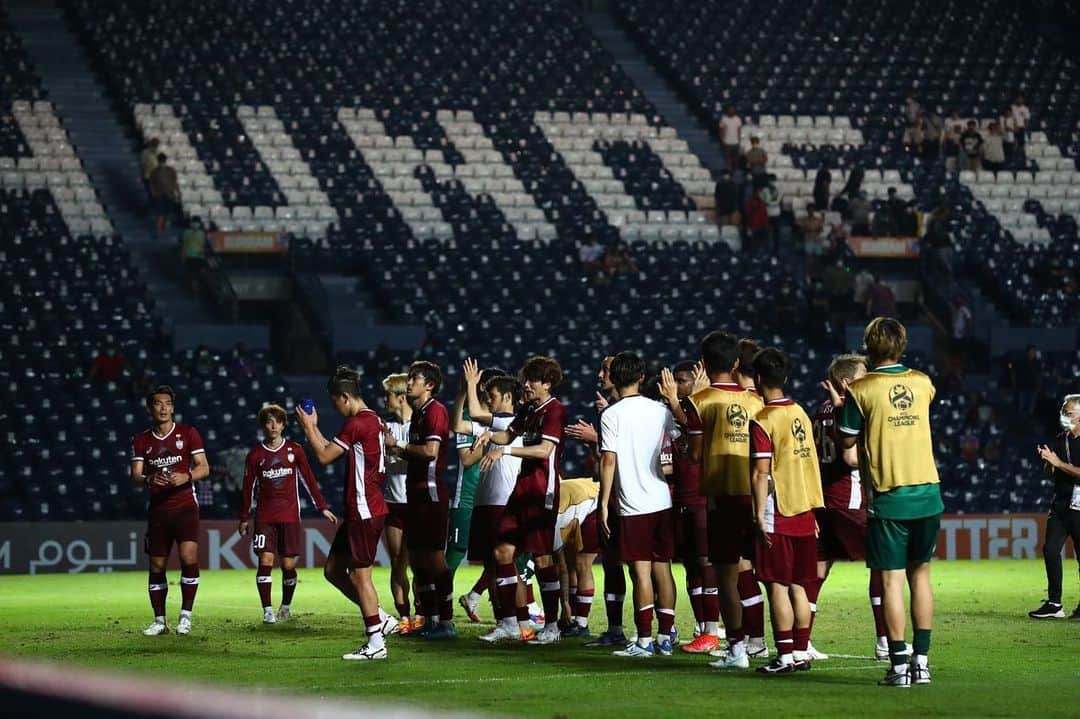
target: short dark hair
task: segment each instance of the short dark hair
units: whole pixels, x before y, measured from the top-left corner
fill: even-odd
[[[563,377],[561,368],[556,359],[544,356],[534,356],[527,359],[521,370],[521,377],[523,381],[537,381],[550,384],[552,391],[561,382]]]
[[[500,374],[492,376],[481,384],[485,392],[494,392],[500,394],[510,394],[515,405],[519,402],[522,396],[522,389],[520,384],[514,377],[504,374]]]
[[[609,376],[613,385],[618,389],[623,388],[642,381],[645,370],[645,363],[636,353],[624,351],[614,355],[609,372]]]
[[[148,409],[152,409],[155,395],[164,394],[168,396],[171,402],[175,403],[175,392],[170,385],[162,384],[155,387],[148,393],[145,399],[145,404]]]
[[[672,371],[673,374],[684,373],[693,373],[696,365],[695,361],[689,360],[679,361],[673,368]]]
[[[279,405],[271,403],[263,406],[258,413],[257,419],[260,426],[264,425],[269,417],[273,417],[283,424],[287,424],[287,415],[285,409]]]
[[[408,375],[410,378],[417,375],[421,376],[425,382],[432,384],[432,394],[436,394],[440,391],[443,380],[443,376],[440,368],[435,363],[425,360],[416,360],[409,366]]]
[[[486,384],[492,379],[496,377],[509,375],[509,373],[499,368],[492,367],[490,368],[486,368],[481,371],[479,379],[479,387],[486,387]]]
[[[663,401],[659,386],[660,382],[660,374],[656,373],[646,377],[639,389],[641,395],[650,399],[657,401]]]
[[[334,373],[327,384],[327,388],[328,394],[332,397],[337,397],[347,395],[353,397],[359,397],[361,376],[359,372],[355,369],[345,365],[341,365],[336,368]]]
[[[755,376],[761,388],[781,389],[786,382],[790,368],[790,361],[786,354],[774,347],[768,347],[759,351],[753,358],[753,368]]]
[[[753,360],[761,348],[760,344],[755,340],[748,338],[743,338],[738,341],[738,347],[739,367],[741,374],[748,375],[753,372]]]
[[[158,153],[157,158],[158,162],[164,164],[167,160],[167,156],[163,153]]]
[[[722,372],[728,372],[733,369],[739,357],[738,339],[732,333],[718,330],[709,333],[701,342],[701,353],[706,371],[710,375]]]

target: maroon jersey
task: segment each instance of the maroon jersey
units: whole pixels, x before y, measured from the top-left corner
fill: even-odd
[[[439,449],[435,461],[407,456],[406,492],[408,504],[449,504],[448,490],[443,480],[447,468],[450,431],[449,414],[444,404],[431,397],[420,409],[414,411],[409,427],[409,444],[422,445],[429,441],[439,441]]]
[[[387,514],[388,510],[381,489],[384,479],[385,461],[383,435],[383,423],[373,410],[365,409],[348,419],[333,442],[345,450],[347,461],[345,472],[344,507],[345,519],[354,521],[369,519]]]
[[[324,511],[327,507],[303,449],[299,444],[290,440],[283,440],[275,450],[263,444],[258,444],[249,451],[246,461],[240,520],[248,521],[254,499],[258,519],[263,522],[283,523],[300,521],[300,487],[302,486],[319,512]]]
[[[202,438],[193,426],[174,423],[172,429],[162,437],[150,429],[139,433],[133,438],[131,460],[144,462],[144,474],[149,476],[157,469],[167,469],[174,473],[190,473],[193,465],[192,457],[197,454],[205,454]],[[171,509],[198,506],[194,483],[189,482],[177,487],[171,486],[161,487],[149,483],[150,509]]]
[[[827,399],[819,404],[812,415],[813,431],[818,453],[825,505],[826,509],[859,509],[865,505],[858,470],[850,467],[843,461],[841,450],[837,447],[833,439],[834,408],[831,401]]]
[[[555,443],[555,448],[546,460],[524,458],[522,462],[514,493],[537,498],[543,497],[545,509],[557,509],[559,504],[559,480],[558,469],[561,461],[565,411],[564,407],[558,399],[552,397],[540,404],[531,403],[518,412],[509,428],[514,435],[522,437],[525,446],[539,445],[544,439]]]
[[[673,501],[680,506],[701,505],[706,504],[706,498],[700,493],[700,474],[701,466],[700,462],[691,462],[689,456],[690,435],[685,427],[677,426],[671,440],[674,468]]]

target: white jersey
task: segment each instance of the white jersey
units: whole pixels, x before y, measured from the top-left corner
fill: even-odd
[[[392,455],[383,448],[386,459],[385,476],[383,491],[385,501],[390,504],[406,504],[406,483],[407,461],[402,457]],[[401,446],[407,445],[409,441],[410,422],[403,423],[395,421],[389,421],[386,425],[391,434]]]
[[[500,460],[486,473],[481,473],[473,506],[505,506],[513,492],[520,470],[522,459],[504,453]],[[472,436],[478,437],[489,431],[505,431],[513,421],[514,414],[494,414],[491,428],[476,422],[472,422]],[[524,437],[516,437],[509,447],[524,447]],[[490,444],[489,450],[503,445]]]
[[[673,430],[674,421],[668,409],[660,403],[639,395],[633,395],[619,400],[607,408],[602,414],[600,444],[602,452],[613,452],[616,456],[616,484],[619,516],[631,516],[655,513],[672,507],[671,493],[662,471],[661,460],[662,449]]]

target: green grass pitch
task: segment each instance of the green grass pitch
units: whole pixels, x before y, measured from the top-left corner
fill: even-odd
[[[579,639],[550,646],[487,646],[475,638],[490,622],[490,609],[483,603],[483,625],[471,625],[458,615],[459,639],[452,643],[430,643],[397,637],[389,638],[389,660],[370,664],[344,663],[339,656],[362,643],[360,615],[313,570],[301,570],[292,623],[263,627],[253,571],[203,571],[191,636],[146,638],[138,632],[150,620],[144,573],[127,573],[4,577],[0,582],[0,635],[4,653],[53,660],[67,664],[294,694],[401,702],[414,706],[535,717],[873,716],[1072,717],[1080,715],[1080,621],[1034,622],[1024,614],[1040,600],[1044,581],[1041,562],[1031,561],[936,562],[932,570],[938,608],[931,655],[933,686],[902,689],[876,687],[885,665],[871,661],[874,628],[866,597],[866,570],[856,564],[838,565],[822,592],[813,641],[819,650],[848,657],[817,662],[811,672],[779,677],[714,672],[704,658],[686,655],[639,660],[617,658],[602,650],[584,649]],[[178,572],[170,572],[169,620],[174,625],[179,606]],[[692,632],[689,606],[680,592],[677,623],[685,638]],[[479,573],[468,566],[457,573],[457,592],[464,591]],[[385,606],[389,606],[387,572],[379,568],[375,576]],[[594,631],[605,627],[602,603],[594,607]],[[1067,603],[1075,601],[1075,574],[1067,575]],[[280,573],[274,572],[274,600],[280,601]]]

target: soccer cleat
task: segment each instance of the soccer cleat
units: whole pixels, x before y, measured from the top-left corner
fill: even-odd
[[[673,652],[673,647],[677,645],[672,640],[670,636],[666,636],[660,635],[653,646],[655,653],[664,656],[671,656]]]
[[[185,616],[181,616],[178,622],[176,630],[178,635],[188,635],[191,631],[192,626],[190,617]]]
[[[695,624],[694,630],[692,635],[695,639],[703,634],[704,634],[704,623],[699,622]]]
[[[518,637],[519,641],[526,643],[530,643],[536,638],[537,634],[535,630],[525,627],[519,628],[519,635]]]
[[[888,640],[885,638],[878,638],[875,645],[874,656],[877,661],[889,661],[889,653]]]
[[[755,659],[767,659],[770,655],[770,651],[768,646],[763,638],[750,638],[746,643],[746,651],[749,657]]]
[[[291,611],[290,607],[286,606],[281,606],[278,611],[277,616],[277,622],[287,622],[292,619],[291,615]]]
[[[412,621],[408,617],[404,617],[399,620],[397,633],[403,636],[407,636],[413,631],[412,626]]]
[[[642,647],[636,641],[630,643],[622,650],[613,651],[613,656],[637,658],[650,658],[655,656],[655,651],[654,646]]]
[[[702,634],[689,643],[681,646],[681,651],[689,653],[701,654],[708,653],[719,648],[719,640],[717,636],[709,634]]]
[[[342,656],[342,659],[348,661],[366,661],[387,659],[387,651],[385,646],[375,649],[370,648],[370,646],[359,647],[355,652],[348,653]]]
[[[141,632],[145,636],[155,636],[167,634],[169,631],[168,626],[163,622],[155,621]]]
[[[673,626],[671,630],[668,635],[670,642],[673,647],[679,646],[679,633],[677,628]]]
[[[271,608],[264,608],[263,620],[262,620],[264,624],[274,624],[277,622],[277,618],[274,612]]]
[[[588,648],[595,648],[599,647],[604,648],[614,646],[625,646],[627,643],[627,638],[623,632],[613,632],[606,630],[594,639],[583,645]]]
[[[931,678],[930,671],[928,666],[921,666],[916,662],[912,662],[909,668],[910,679],[912,684],[931,684]]]
[[[441,622],[433,627],[428,631],[424,633],[423,639],[430,641],[442,641],[456,639],[457,637],[456,627],[452,621]]]
[[[807,654],[809,659],[813,661],[829,660],[829,655],[819,651],[810,643],[808,643]]]
[[[796,663],[792,662],[782,662],[779,657],[775,657],[772,661],[765,665],[760,666],[756,668],[756,673],[769,674],[787,674],[794,673],[799,670]]]
[[[384,637],[400,633],[400,622],[391,616],[387,615],[383,620],[380,628]]]
[[[425,622],[425,618],[422,616],[416,616],[412,622],[412,633],[415,633],[423,629]]]
[[[553,644],[559,642],[561,638],[561,633],[557,626],[552,625],[546,626],[535,634],[535,638],[531,639],[528,643],[534,645],[542,645]]]
[[[878,686],[888,686],[904,688],[909,688],[911,685],[911,677],[907,666],[905,665],[902,671],[897,671],[891,666],[884,678],[878,682]]]
[[[521,633],[516,625],[510,626],[501,622],[490,632],[477,637],[482,641],[490,643],[495,643],[507,641],[517,641],[522,638]]]
[[[744,652],[738,656],[728,654],[717,660],[709,663],[709,666],[718,669],[726,670],[727,669],[738,669],[745,670],[750,668],[749,658]]]
[[[1064,618],[1065,615],[1062,604],[1050,602],[1049,600],[1044,600],[1043,604],[1038,608],[1028,613],[1029,617],[1035,619],[1051,619]]]
[[[546,624],[546,618],[543,610],[537,603],[533,602],[528,605],[530,620],[537,629],[537,631],[541,630]]]
[[[479,607],[479,600],[470,600],[468,595],[463,595],[459,597],[458,602],[467,616],[470,622],[475,623],[479,623],[480,621],[477,611]]]
[[[574,622],[561,631],[561,635],[563,639],[572,638],[589,638],[591,635],[587,626],[583,626],[575,622]]]

